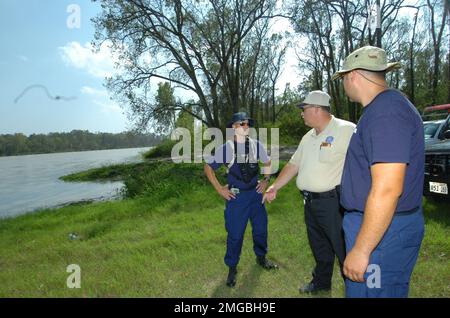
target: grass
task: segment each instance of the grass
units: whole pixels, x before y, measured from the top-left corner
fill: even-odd
[[[139,163],[135,164],[122,164],[116,165],[106,166],[99,168],[95,168],[80,172],[71,174],[63,176],[58,179],[68,182],[83,182],[96,180],[97,181],[114,181],[123,180],[127,176],[139,171],[140,168],[146,164],[144,163]]]
[[[179,165],[155,163],[140,166],[141,172],[133,186],[134,191],[130,197],[121,201],[96,203],[43,211],[0,221],[0,297],[300,297],[298,286],[309,281],[314,262],[308,243],[303,218],[303,206],[293,181],[280,192],[278,200],[268,206],[269,220],[269,257],[281,265],[277,272],[266,272],[255,264],[251,238],[251,226],[247,227],[236,286],[233,290],[225,286],[226,268],[223,263],[226,241],[223,215],[224,203],[203,177],[201,165]],[[450,242],[450,209],[448,204],[425,202],[426,232],[418,263],[412,277],[410,297],[450,297],[450,264],[449,260]],[[66,269],[69,264],[78,264],[81,268],[81,289],[70,289],[66,287],[67,274]],[[344,297],[344,288],[336,266],[331,297]],[[69,239],[69,233],[77,233],[77,240]]]
[[[170,157],[171,155],[172,149],[174,145],[178,143],[178,141],[173,141],[169,139],[167,139],[162,142],[144,154],[144,158],[147,159],[159,158],[164,157]]]

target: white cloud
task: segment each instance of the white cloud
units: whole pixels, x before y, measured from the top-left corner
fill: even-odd
[[[116,103],[111,101],[107,102],[103,102],[96,100],[94,100],[93,103],[101,107],[101,111],[104,113],[118,113],[122,112],[122,110],[120,106]]]
[[[89,86],[83,86],[80,90],[82,94],[88,95],[93,98],[91,101],[94,105],[100,106],[101,112],[104,113],[116,113],[123,112],[121,108],[118,104],[113,101],[109,99],[109,95],[107,90],[103,90],[94,88]]]
[[[99,52],[95,51],[91,43],[87,43],[83,45],[75,41],[67,43],[65,46],[57,48],[64,62],[68,65],[76,68],[85,70],[90,74],[96,77],[102,78],[111,76],[116,72],[114,65],[118,60],[117,55],[113,54],[111,48],[111,42],[105,41],[101,46]]]
[[[29,58],[28,57],[24,55],[21,55],[17,57],[24,62],[28,62],[29,60]]]
[[[94,96],[104,97],[108,97],[109,96],[107,91],[105,90],[101,90],[97,89],[87,86],[83,86],[80,91],[84,94]]]

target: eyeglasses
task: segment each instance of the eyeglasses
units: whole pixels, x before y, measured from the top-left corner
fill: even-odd
[[[242,121],[244,122],[239,122],[239,125],[243,127],[244,126],[249,126],[249,122],[247,121]]]
[[[308,109],[312,108],[316,108],[316,106],[305,106],[301,108],[301,112],[303,112],[307,110]]]

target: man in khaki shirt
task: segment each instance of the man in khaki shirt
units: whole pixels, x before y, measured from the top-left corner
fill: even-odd
[[[302,110],[302,116],[306,125],[313,128],[302,138],[297,150],[273,184],[268,188],[262,200],[270,202],[276,198],[277,192],[293,178],[297,175],[296,183],[304,198],[305,212],[305,220],[309,242],[316,262],[312,281],[300,289],[301,292],[313,293],[322,290],[326,291],[331,289],[331,281],[335,257],[337,256],[342,272],[342,268],[345,258],[345,247],[342,230],[342,214],[339,202],[339,190],[347,149],[355,128],[354,123],[335,118],[330,112],[329,95],[321,91],[312,91],[299,106]]]

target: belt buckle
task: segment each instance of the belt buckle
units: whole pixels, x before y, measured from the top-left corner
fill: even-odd
[[[240,192],[241,191],[237,188],[231,188],[230,191],[234,194],[239,194]]]

